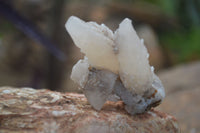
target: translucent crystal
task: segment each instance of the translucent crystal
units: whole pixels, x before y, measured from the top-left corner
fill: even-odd
[[[117,54],[118,60],[120,65],[119,67],[119,71],[120,77],[125,87],[129,89],[138,93],[142,93],[146,90],[149,89],[153,81],[153,74],[150,67],[148,59],[148,53],[146,48],[137,35],[131,23],[131,20],[127,19],[124,19],[121,23],[118,30],[115,33],[115,41],[119,50],[119,54]]]
[[[71,79],[78,84],[83,88],[85,85],[88,79],[89,71],[89,64],[87,59],[85,56],[84,60],[80,60],[73,66],[71,75]]]
[[[83,91],[85,95],[89,102],[95,109],[100,110],[105,102],[106,102],[108,98],[111,94],[112,93],[116,78],[117,78],[117,75],[109,71],[105,70],[97,70],[93,68],[91,71],[90,69],[90,71],[87,83],[85,87],[84,86]]]
[[[158,77],[154,73],[154,68],[149,65],[148,59],[149,55],[146,48],[143,43],[144,40],[141,40],[137,35],[131,23],[131,20],[127,19],[123,20],[119,27],[114,34],[111,30],[104,25],[105,24],[99,25],[94,22],[85,22],[76,17],[70,17],[66,24],[67,29],[77,47],[79,47],[86,57],[82,60],[78,61],[78,63],[73,67],[71,76],[72,80],[78,84],[83,88],[83,92],[88,100],[88,101],[95,109],[100,110],[105,102],[108,100],[116,101],[121,99],[125,104],[125,108],[127,112],[133,115],[138,113],[142,113],[147,110],[160,104],[165,96],[164,88],[161,82]]]
[[[117,73],[119,68],[117,57],[115,56],[113,48],[115,44],[114,45],[113,38],[113,32],[104,25],[99,25],[93,22],[89,22],[87,23],[83,21],[76,17],[72,16],[73,17],[70,17],[66,24],[66,28],[73,40],[77,47],[79,47],[84,54],[85,54],[88,59],[89,64],[93,67],[101,69],[106,69],[111,71]]]

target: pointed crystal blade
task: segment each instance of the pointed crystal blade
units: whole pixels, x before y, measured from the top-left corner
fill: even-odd
[[[120,78],[122,81],[125,87],[131,91],[142,94],[145,91],[150,88],[153,81],[153,78],[151,70],[148,59],[148,53],[146,48],[138,36],[132,25],[131,20],[126,18],[120,24],[119,28],[116,30],[115,35],[115,39],[116,47],[118,48],[119,52],[117,55],[120,66],[119,65],[119,70]]]
[[[72,38],[76,46],[80,48],[82,53],[84,53],[88,59],[89,64],[93,67],[94,67],[98,69],[106,69],[116,73],[118,72],[119,66],[117,58],[115,55],[113,48],[114,47],[113,36],[114,36],[112,31],[104,25],[98,25],[97,23],[93,22],[85,22],[82,20],[74,16],[73,16],[68,19],[68,20],[65,26],[68,32]]]

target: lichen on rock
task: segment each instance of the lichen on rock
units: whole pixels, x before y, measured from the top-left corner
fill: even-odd
[[[138,37],[131,23],[131,20],[127,18],[122,21],[118,29],[114,33],[108,28],[103,24],[99,25],[94,22],[85,22],[77,17],[72,16],[68,20],[66,24],[66,28],[73,40],[76,46],[80,48],[85,55],[85,59],[78,61],[79,62],[73,66],[71,77],[73,81],[77,83],[81,87],[89,102],[95,109],[100,110],[104,103],[112,97],[116,96],[122,100],[125,103],[127,112],[134,115],[135,114],[142,113],[148,110],[152,107],[159,105],[165,96],[164,88],[161,82],[154,72],[153,67],[150,66],[148,59],[149,55],[147,50],[143,43],[143,40]]]

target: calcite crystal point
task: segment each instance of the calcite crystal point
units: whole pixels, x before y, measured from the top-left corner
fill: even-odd
[[[143,43],[143,40],[138,37],[132,25],[131,20],[127,18],[122,21],[118,29],[114,33],[108,28],[103,24],[99,25],[94,22],[86,22],[72,15],[68,20],[65,26],[68,32],[72,38],[76,46],[80,48],[81,52],[85,53],[85,58],[78,61],[74,66],[72,70],[71,79],[81,87],[88,101],[96,110],[100,110],[106,101],[109,100],[116,101],[121,100],[124,102],[126,111],[132,115],[145,112],[151,108],[156,106],[160,104],[165,96],[164,88],[159,78],[154,74],[154,68],[149,65],[148,57],[149,55],[147,50]]]

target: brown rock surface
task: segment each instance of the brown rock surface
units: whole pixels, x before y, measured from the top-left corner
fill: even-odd
[[[199,98],[200,91],[200,87],[198,88],[194,88],[190,90],[184,90],[176,93],[170,94],[172,95],[167,96],[163,103],[161,104],[159,108],[163,111],[167,112],[174,115],[177,119],[178,119],[181,130],[184,133],[199,133],[200,131],[200,102],[200,96]]]
[[[200,87],[200,60],[199,62],[195,62],[187,64],[180,65],[169,69],[161,72],[158,75],[161,80],[163,84],[166,89],[166,91],[167,95],[172,93],[177,92],[184,90],[190,90],[197,87]]]
[[[171,114],[175,116],[179,122],[180,127],[182,132],[185,133],[199,133],[200,131],[200,96],[199,98],[200,90],[200,62],[196,62],[192,63],[178,66],[165,71],[159,74],[159,76],[163,83],[166,90],[166,97],[163,102],[158,108],[162,111],[164,111]]]
[[[152,110],[141,115],[131,116],[127,114],[122,103],[120,102],[115,103],[111,102],[107,102],[101,111],[96,111],[87,103],[86,99],[83,94],[68,93],[64,94],[47,90],[37,90],[29,88],[19,88],[21,89],[6,87],[0,87],[0,132],[2,133],[13,132],[17,133],[18,132],[23,133],[27,132],[58,133],[123,133],[150,133],[148,132],[157,133],[175,133],[180,132],[177,122],[174,117],[158,111]]]

